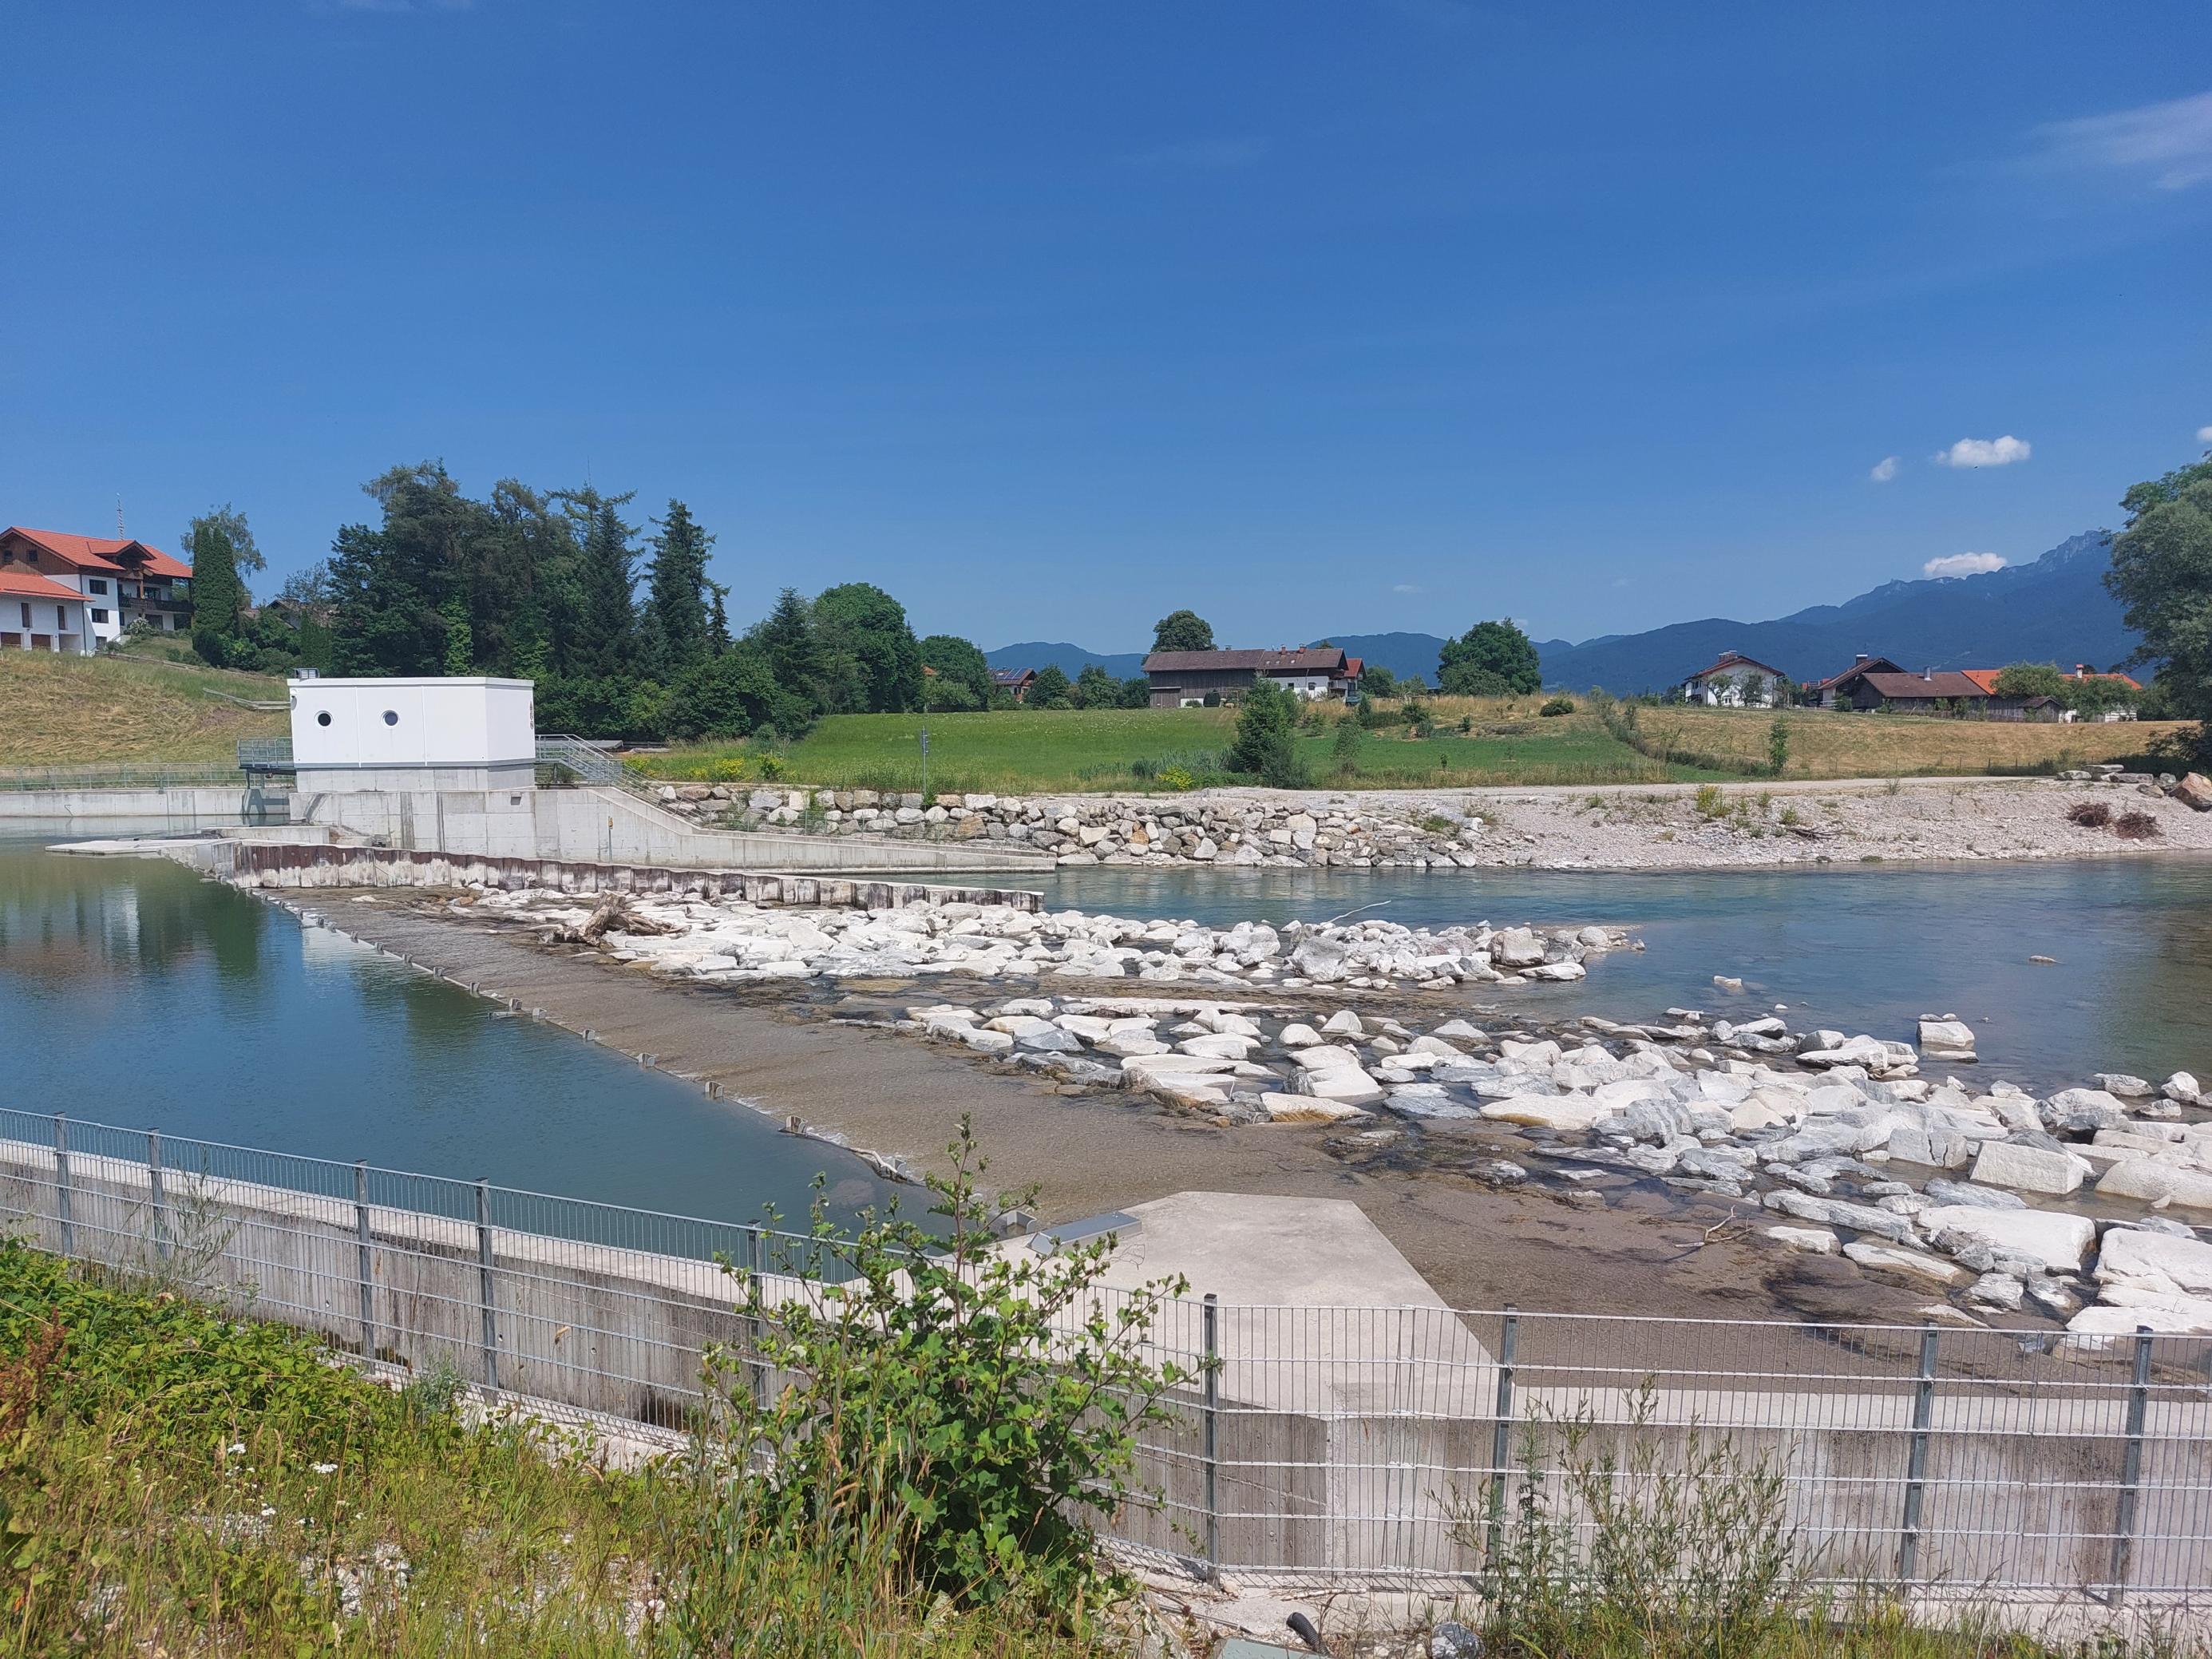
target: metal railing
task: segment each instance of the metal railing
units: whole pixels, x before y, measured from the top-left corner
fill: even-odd
[[[540,733],[536,737],[536,759],[541,772],[550,770],[566,773],[580,783],[621,788],[647,800],[658,801],[653,782],[607,750],[605,745],[571,735]]]
[[[0,790],[13,792],[112,788],[159,788],[176,787],[245,787],[247,779],[238,765],[214,762],[204,763],[119,763],[0,769]]]
[[[1623,1317],[1418,1307],[1232,1307],[1211,1297],[1166,1303],[1145,1340],[1151,1358],[1177,1360],[1197,1379],[1141,1437],[1139,1474],[1154,1495],[1103,1521],[1123,1544],[1252,1576],[1334,1583],[1468,1583],[1533,1490],[1571,1537],[1591,1536],[1593,1486],[1634,1493],[1684,1476],[1703,1447],[1772,1477],[1800,1562],[1822,1582],[2000,1599],[2033,1591],[2166,1604],[2212,1585],[2212,1338]],[[787,1276],[837,1276],[843,1264],[793,1234],[0,1109],[0,1221],[44,1249],[231,1297],[256,1314],[322,1333],[337,1346],[417,1368],[448,1364],[489,1387],[642,1423],[681,1427],[699,1401],[704,1345],[750,1352],[725,1262]],[[1123,1302],[1131,1292],[1098,1289],[1070,1318]]]

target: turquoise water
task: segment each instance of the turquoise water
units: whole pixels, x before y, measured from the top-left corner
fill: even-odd
[[[1594,959],[1588,980],[1574,987],[1482,993],[1485,1002],[1624,1018],[1648,1017],[1671,1005],[1741,1013],[1786,1002],[1792,1027],[1831,1026],[1910,1039],[1919,1014],[1955,1012],[1977,1029],[1984,1076],[2048,1086],[2079,1083],[2092,1071],[2124,1071],[2160,1079],[2179,1068],[2212,1078],[2212,860],[2172,856],[2096,861],[1686,872],[1069,870],[1047,884],[1053,905],[1224,923],[1244,918],[1323,920],[1347,912],[1411,925],[1613,922],[1636,928],[1648,949]],[[1711,982],[1715,974],[1743,978],[1745,994],[1726,996]],[[2031,955],[2056,957],[2057,965],[2032,964]]]
[[[63,857],[11,834],[0,851],[0,1105],[185,1136],[456,1177],[725,1220],[755,1221],[766,1202],[787,1217],[803,1217],[818,1174],[842,1221],[889,1190],[859,1159],[821,1143],[782,1134],[765,1118],[545,1025],[495,1013],[492,1004],[322,929],[301,929],[283,912],[161,860]]]

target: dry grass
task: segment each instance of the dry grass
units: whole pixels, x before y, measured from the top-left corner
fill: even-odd
[[[1990,769],[2028,769],[2050,762],[2064,769],[2140,756],[2167,738],[2185,739],[2194,728],[2185,723],[2030,724],[1792,708],[1786,712],[1790,739],[1786,778],[1820,778],[1984,775]],[[1773,713],[1648,707],[1638,713],[1644,731],[1676,748],[1752,763],[1765,759]]]
[[[149,661],[0,651],[0,768],[229,762],[239,738],[282,735],[289,729],[284,714],[249,710],[206,694],[210,688],[252,700],[281,700],[287,695],[283,681],[261,676]]]

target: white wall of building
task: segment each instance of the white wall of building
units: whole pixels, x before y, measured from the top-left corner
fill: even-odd
[[[25,649],[63,650],[85,655],[97,650],[98,642],[90,631],[86,603],[81,598],[65,601],[55,598],[0,592],[0,645]],[[46,641],[42,645],[33,644],[34,639]]]
[[[536,752],[532,681],[476,677],[447,678],[301,678],[290,682],[293,758],[296,767],[373,769],[534,764]]]
[[[1309,674],[1285,674],[1269,673],[1265,677],[1276,684],[1289,690],[1299,696],[1308,700],[1317,700],[1329,696],[1331,681],[1328,673],[1323,672]]]

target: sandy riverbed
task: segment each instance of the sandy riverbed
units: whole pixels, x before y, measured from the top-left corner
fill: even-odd
[[[758,988],[679,987],[610,964],[596,954],[550,950],[433,911],[431,895],[325,896],[345,931],[462,980],[498,990],[622,1051],[651,1054],[664,1070],[718,1085],[766,1110],[838,1132],[854,1144],[936,1169],[959,1115],[969,1113],[1003,1187],[1036,1184],[1042,1218],[1066,1220],[1190,1189],[1322,1195],[1355,1200],[1440,1292],[1455,1305],[1687,1316],[1916,1321],[1929,1295],[1871,1279],[1838,1259],[1784,1253],[1758,1233],[1763,1218],[1749,1210],[1729,1224],[1729,1206],[1611,1176],[1604,1205],[1526,1188],[1499,1192],[1452,1168],[1417,1167],[1323,1126],[1223,1127],[1164,1114],[1152,1103],[1114,1093],[1091,1094],[982,1069],[966,1058],[887,1032],[833,1024],[827,1006]],[[1505,1132],[1469,1142],[1468,1156],[1514,1155],[1521,1145]],[[911,989],[883,987],[885,1008],[911,999]]]

